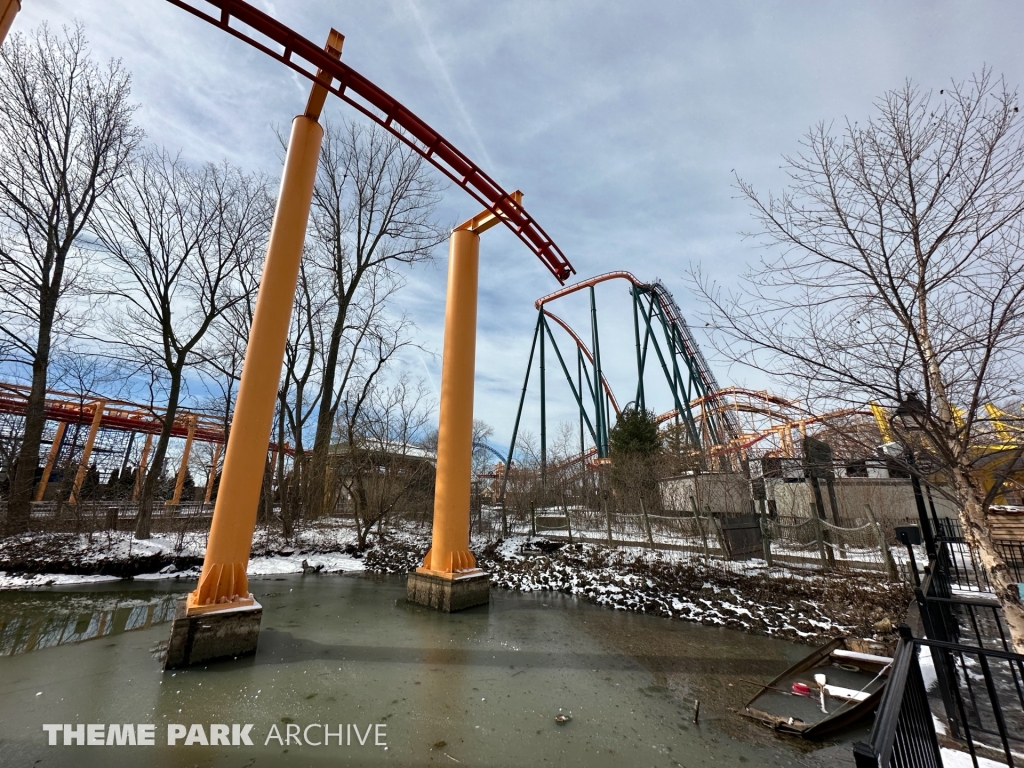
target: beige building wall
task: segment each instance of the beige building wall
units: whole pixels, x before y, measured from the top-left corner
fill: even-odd
[[[691,496],[695,499],[702,514],[709,510],[714,513],[733,514],[748,514],[752,511],[750,499],[749,483],[744,476],[736,473],[704,473],[702,474],[667,478],[659,482],[664,510],[684,514],[692,513]]]
[[[909,479],[854,478],[839,478],[834,481],[841,522],[849,527],[868,523],[868,514],[864,506],[869,504],[876,517],[888,528],[917,517],[917,511],[912,485]],[[787,517],[807,517],[810,513],[810,504],[813,499],[811,490],[806,482],[786,483],[776,482],[769,485],[769,497],[774,497],[779,515]],[[952,502],[937,493],[931,493],[938,517],[956,517],[956,509]],[[828,505],[828,495],[823,480],[822,485],[822,495]],[[826,510],[827,516],[831,521],[831,510]],[[926,496],[926,509],[930,512]]]

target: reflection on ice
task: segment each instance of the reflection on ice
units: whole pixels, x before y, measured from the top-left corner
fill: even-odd
[[[126,599],[103,601],[92,601],[82,606],[88,610],[69,610],[67,603],[30,597],[0,604],[0,656],[10,656],[50,647],[100,638],[146,628],[169,620],[173,617],[176,595],[153,595],[152,600]]]

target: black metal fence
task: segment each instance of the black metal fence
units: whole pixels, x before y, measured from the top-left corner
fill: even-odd
[[[888,684],[881,700],[869,740],[853,745],[856,768],[943,768],[943,762],[917,652],[917,644],[905,625],[900,627],[901,637],[896,650]]]
[[[1012,766],[1024,764],[1024,700],[1019,683],[1024,656],[1004,651],[912,637],[910,629],[903,625],[887,689],[882,700],[868,741],[854,745],[856,768],[943,768],[940,745],[968,754],[976,767],[982,757]],[[944,684],[942,674],[937,674],[937,688],[941,695],[940,716],[936,716],[921,667],[925,659],[935,666],[936,673],[945,668],[950,675],[949,688]],[[942,729],[936,729],[936,720],[942,724]],[[925,648],[930,657],[920,655]]]
[[[996,545],[1015,580],[1019,583],[1024,583],[1024,543],[1019,542],[999,541]]]
[[[964,580],[962,573],[956,570],[956,559],[949,555],[949,543],[939,540],[935,559],[931,561],[919,588],[915,590],[916,601],[920,610],[925,634],[928,638],[953,643],[965,643],[982,647],[996,648],[1008,652],[1012,650],[1009,634],[996,598],[968,597],[954,592],[954,586],[961,587]]]
[[[889,685],[880,705],[870,740],[854,746],[857,767],[878,766],[885,768],[942,768],[941,746],[968,753],[976,767],[980,758],[995,759],[1009,766],[1024,765],[1024,656],[1013,652],[1012,643],[997,601],[960,594],[966,582],[979,585],[983,569],[967,568],[955,552],[967,546],[940,536],[916,596],[926,639],[912,637],[910,629],[903,625]],[[919,659],[920,649],[928,648],[928,656]]]

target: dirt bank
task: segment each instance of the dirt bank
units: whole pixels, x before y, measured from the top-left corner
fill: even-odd
[[[869,575],[848,574],[824,576],[697,560],[677,561],[663,553],[610,549],[588,544],[565,545],[561,543],[515,537],[487,545],[481,552],[477,563],[491,574],[494,585],[522,591],[549,590],[575,595],[599,605],[731,628],[815,644],[846,634],[892,643],[896,626],[900,623],[913,596],[908,584],[893,584]],[[368,570],[393,573],[407,572],[420,564],[428,545],[426,538],[400,536],[369,548],[364,559]]]

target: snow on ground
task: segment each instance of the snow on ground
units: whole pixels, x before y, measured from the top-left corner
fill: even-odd
[[[619,610],[629,610],[810,642],[851,634],[889,642],[912,596],[906,585],[890,584],[867,575],[820,576],[806,573],[790,574],[786,569],[760,567],[732,568],[736,564],[707,561],[693,555],[683,559],[679,553],[620,548],[612,549],[592,544],[569,544],[544,538],[518,535],[494,542],[473,541],[472,546],[480,566],[491,574],[492,585],[520,591],[559,591]],[[390,534],[385,542],[376,543],[366,553],[366,567],[372,571],[403,573],[420,564],[429,542],[427,532]]]
[[[691,553],[652,551],[641,547],[612,549],[596,544],[579,544],[519,535],[493,542],[477,536],[470,545],[495,585],[521,591],[552,590],[577,596],[600,605],[811,642],[849,634],[889,641],[910,599],[906,585],[891,584],[866,574],[823,575],[781,567],[768,568],[763,561],[728,562],[706,560]],[[120,577],[148,580],[197,578],[205,548],[205,532],[159,534],[148,540],[137,540],[128,532],[104,532],[91,535],[56,534],[0,545],[0,589],[107,581]],[[356,551],[356,533],[341,520],[329,520],[299,532],[288,542],[275,529],[257,529],[248,570],[253,576],[304,572],[303,566],[329,573],[363,571],[406,573],[420,565],[429,544],[429,528],[389,530],[362,555]]]
[[[316,568],[320,567],[321,572],[334,573],[362,571],[367,569],[363,560],[352,555],[341,553],[325,553],[304,555],[298,554],[287,556],[276,555],[265,557],[255,557],[250,560],[247,570],[247,575],[263,575],[297,573],[303,572],[303,560],[307,561],[308,567]]]
[[[206,547],[207,531],[156,533],[149,539],[139,540],[129,530],[86,534],[30,534],[10,538],[0,543],[0,590],[45,586],[95,583],[127,578],[153,581],[168,579],[197,579]],[[255,575],[303,573],[303,563],[326,574],[366,570],[361,558],[355,553],[356,533],[342,521],[328,520],[321,524],[302,529],[290,540],[284,540],[275,529],[259,528],[255,533],[248,574]]]
[[[318,568],[324,573],[336,573],[355,572],[367,570],[362,559],[343,553],[318,554],[282,556],[278,555],[254,557],[250,561],[246,572],[251,576],[298,573],[303,573],[303,560],[307,561],[308,567]],[[40,574],[13,575],[0,570],[0,590],[48,586],[59,586],[120,581],[120,577],[111,575],[46,573]],[[197,580],[200,574],[200,568],[196,566],[180,570],[170,566],[157,572],[132,575],[133,580],[153,581],[174,579]]]
[[[71,574],[39,574],[17,575],[9,574],[4,571],[0,571],[0,590],[9,589],[18,589],[34,587],[74,585],[107,582],[121,580],[116,576]]]
[[[940,747],[941,755],[944,768],[973,768],[974,764],[969,753],[955,750],[945,747]],[[977,761],[978,768],[1005,768],[1006,763],[995,761],[984,757],[978,756]]]

